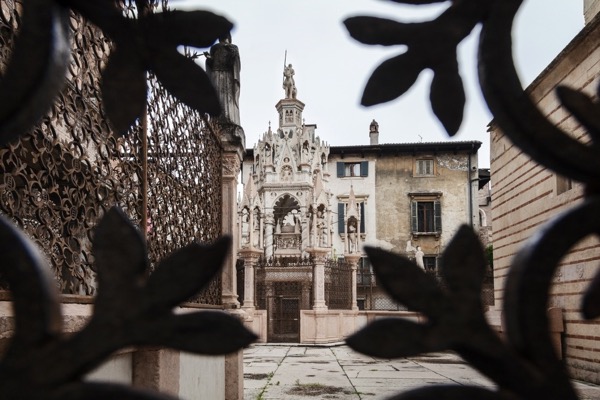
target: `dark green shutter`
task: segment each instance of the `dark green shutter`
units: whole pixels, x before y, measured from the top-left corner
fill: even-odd
[[[365,233],[365,205],[364,203],[360,203],[360,216],[361,220],[360,225],[360,231],[361,233]]]
[[[417,208],[418,202],[416,201],[412,201],[411,204],[411,220],[412,232],[418,232],[418,215]]]
[[[343,203],[338,203],[338,233],[340,234],[345,233],[344,224],[344,218],[345,204]]]
[[[362,161],[360,164],[360,175],[361,177],[365,177],[368,176],[368,161]]]
[[[337,162],[337,177],[344,177],[345,169],[345,163],[343,162]]]
[[[441,207],[441,204],[439,200],[435,200],[434,203],[434,228],[436,232],[441,233],[442,229]]]

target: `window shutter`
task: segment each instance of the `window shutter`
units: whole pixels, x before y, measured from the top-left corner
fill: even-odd
[[[418,232],[418,219],[417,206],[418,202],[416,201],[412,201],[411,204],[411,220],[412,232]]]
[[[345,233],[344,224],[344,218],[345,204],[343,203],[338,203],[338,233],[340,234]]]
[[[337,177],[344,177],[344,175],[345,163],[341,162],[337,162]]]
[[[368,176],[368,161],[362,161],[360,164],[360,175],[361,177],[365,177]]]
[[[360,216],[361,220],[360,225],[360,231],[361,233],[365,233],[365,205],[364,203],[360,203]]]
[[[439,200],[435,200],[434,203],[434,228],[436,232],[441,233],[442,229],[441,207],[441,204]]]

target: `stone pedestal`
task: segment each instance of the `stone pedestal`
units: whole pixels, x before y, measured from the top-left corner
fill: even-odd
[[[327,306],[325,300],[325,273],[324,268],[326,259],[330,252],[330,249],[322,248],[311,248],[306,251],[315,259],[315,264],[313,270],[313,310],[318,311],[327,311]]]
[[[352,272],[351,283],[352,287],[351,288],[352,297],[351,298],[351,310],[358,310],[357,301],[357,271],[359,260],[360,262],[361,255],[357,253],[353,253],[351,254],[344,254],[344,259],[350,264]]]
[[[157,391],[176,396],[179,394],[179,385],[180,355],[178,351],[167,349],[140,349],[133,354],[133,371],[132,382],[134,387]]]

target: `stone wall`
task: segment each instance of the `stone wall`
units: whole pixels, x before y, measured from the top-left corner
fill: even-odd
[[[495,305],[501,305],[504,282],[513,258],[525,240],[532,236],[546,221],[581,201],[583,197],[583,188],[575,182],[571,182],[540,166],[526,156],[515,146],[492,123],[491,130],[491,170],[494,189],[492,195],[494,250]],[[587,322],[582,319],[579,310],[582,292],[597,272],[600,258],[600,241],[596,238],[590,237],[576,245],[563,261],[554,281],[549,307],[563,308],[565,327],[563,350],[567,365],[575,378],[600,384],[600,321]],[[594,95],[600,79],[600,43],[597,39],[600,34],[600,20],[597,16],[567,47],[529,87],[528,91],[543,113],[564,131],[585,142],[589,140],[584,130],[568,112],[560,106],[554,92],[555,87],[560,84],[579,89],[590,95]]]
[[[472,223],[477,232],[478,227],[477,182],[469,182],[477,177],[477,173],[469,170],[474,166],[477,171],[477,155],[442,153],[433,157],[436,163],[434,176],[422,177],[414,177],[415,156],[384,157],[378,160],[376,166],[376,180],[377,208],[376,213],[378,246],[400,253],[405,253],[407,240],[412,240],[414,246],[420,245],[426,254],[439,254],[455,233],[460,225]],[[442,231],[439,239],[429,236],[415,238],[411,237],[411,199],[408,193],[421,193],[424,192],[441,192]],[[473,190],[469,192],[469,184]],[[471,201],[472,207],[468,206]]]
[[[587,24],[593,20],[596,15],[600,12],[600,0],[584,0],[584,11],[583,9],[585,22]]]

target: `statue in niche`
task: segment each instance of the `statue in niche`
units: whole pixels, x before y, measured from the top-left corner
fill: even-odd
[[[251,244],[255,247],[259,247],[260,235],[260,215],[258,210],[255,210],[254,214],[253,225],[253,244]]]
[[[248,244],[249,240],[249,213],[248,211],[245,207],[242,211],[241,225],[242,239],[242,244]]]
[[[411,240],[407,241],[406,252],[409,253],[414,252],[415,254],[415,261],[417,265],[418,266],[423,269],[425,269],[424,262],[424,253],[421,248],[422,247],[418,246],[416,248],[412,245]]]
[[[358,241],[357,222],[353,217],[348,223],[348,229],[349,251],[350,253],[354,253],[358,252],[358,248],[357,247]]]
[[[318,246],[323,247],[327,246],[327,225],[325,219],[325,214],[322,210],[318,210],[317,213],[316,229],[317,237],[317,242]]]
[[[301,231],[300,218],[298,217],[296,217],[294,231],[294,233],[299,234]]]
[[[308,142],[305,142],[302,147],[302,161],[304,162],[308,162],[309,160],[309,155]]]
[[[241,67],[239,51],[237,46],[231,43],[231,37],[228,32],[225,36],[219,38],[219,42],[214,45],[210,48],[210,53],[204,51],[204,55],[207,57],[206,64],[206,70],[208,75],[216,89],[221,103],[222,109],[221,117],[232,123],[240,125],[239,106],[240,84],[240,71]]]
[[[295,71],[292,67],[292,64],[288,64],[288,66],[284,68],[283,77],[284,75],[283,83],[283,87],[285,91],[285,98],[289,99],[290,98],[296,99],[297,91],[294,78]]]

